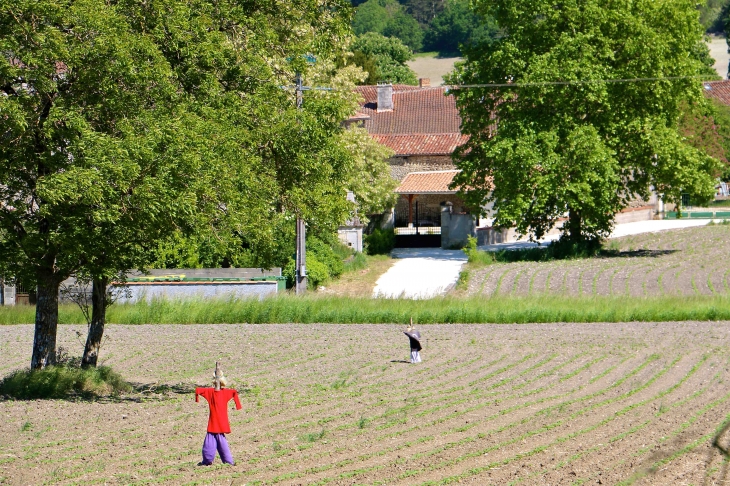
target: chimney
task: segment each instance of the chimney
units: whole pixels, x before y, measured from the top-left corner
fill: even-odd
[[[425,87],[429,87],[431,86],[430,82],[430,78],[419,78],[419,87],[423,88]]]
[[[377,112],[393,111],[393,87],[391,83],[383,84],[379,83],[376,88],[377,92]]]

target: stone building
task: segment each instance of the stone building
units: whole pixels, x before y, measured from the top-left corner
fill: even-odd
[[[450,156],[455,149],[466,141],[466,137],[460,131],[461,120],[453,97],[448,95],[446,87],[431,87],[428,79],[419,79],[419,86],[383,84],[375,86],[363,86],[356,88],[364,100],[358,113],[353,119],[362,124],[376,141],[393,149],[394,153],[390,160],[391,175],[402,184],[396,191],[400,196],[391,214],[386,220],[386,224],[396,228],[421,227],[440,227],[440,212],[443,205],[449,201],[457,211],[465,211],[463,202],[449,186],[457,171]]]

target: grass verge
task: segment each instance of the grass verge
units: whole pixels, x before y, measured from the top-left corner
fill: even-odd
[[[38,370],[18,370],[8,375],[0,381],[0,395],[4,395],[18,399],[56,399],[77,396],[88,398],[113,395],[132,391],[132,387],[116,372],[105,366],[94,368],[83,368],[66,365],[57,365]]]
[[[329,296],[311,295],[304,297],[285,295],[260,300],[157,301],[130,305],[116,305],[108,310],[108,322],[118,324],[157,324],[290,323],[408,323],[412,316],[415,323],[539,323],[562,322],[647,322],[696,320],[701,321],[730,320],[730,295],[680,297],[670,296],[635,298],[624,296],[596,296],[576,297],[541,294],[527,297],[459,298],[448,297],[417,301],[405,299],[376,299],[347,296]],[[0,311],[0,324],[17,324],[34,322],[24,307],[2,307]],[[85,322],[80,312],[71,306],[63,306],[59,317],[62,324],[80,324]]]

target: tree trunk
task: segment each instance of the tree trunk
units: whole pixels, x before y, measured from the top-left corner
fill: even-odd
[[[82,367],[96,367],[105,325],[105,316],[107,304],[107,288],[109,279],[105,277],[103,278],[94,278],[92,285],[92,314],[86,343],[82,360]]]
[[[582,228],[582,218],[579,210],[569,209],[568,230],[569,233],[568,240],[574,243],[579,243],[583,241]]]
[[[56,363],[56,343],[58,320],[58,295],[60,283],[56,278],[41,275],[38,279],[36,309],[35,328],[31,369],[40,369]]]

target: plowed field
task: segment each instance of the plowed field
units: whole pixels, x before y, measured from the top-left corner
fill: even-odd
[[[471,295],[525,295],[541,293],[556,293],[564,295],[626,295],[635,296],[690,295],[726,293],[730,290],[730,225],[716,225],[646,234],[613,239],[610,243],[619,253],[613,257],[543,262],[527,262],[495,264],[471,272],[471,276],[466,294]]]
[[[0,401],[0,484],[231,484],[332,485],[369,484],[406,485],[462,483],[503,485],[610,484],[725,484],[730,479],[723,451],[730,443],[730,434],[723,431],[730,403],[730,322],[649,324],[437,325],[419,327],[425,338],[422,365],[407,364],[407,339],[396,325],[296,325],[110,326],[102,356],[142,390],[116,400],[82,401]],[[244,410],[230,412],[232,432],[228,437],[237,465],[196,467],[207,421],[207,405],[193,402],[193,385],[206,385],[217,357],[240,392]],[[0,327],[0,375],[27,364],[32,344],[32,326]],[[79,326],[61,326],[60,341],[73,353],[82,349],[74,334]]]

